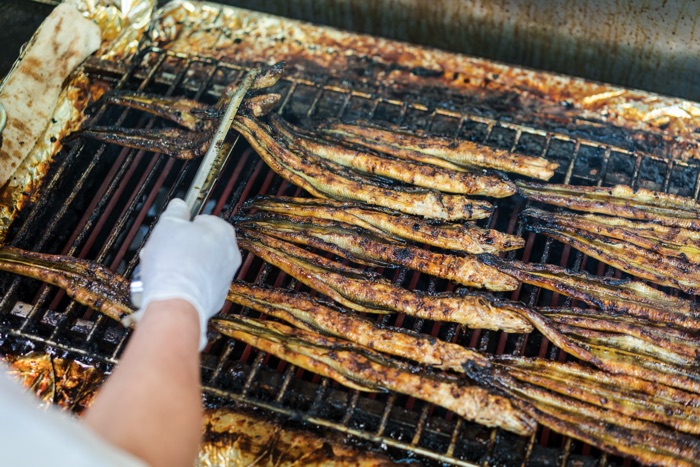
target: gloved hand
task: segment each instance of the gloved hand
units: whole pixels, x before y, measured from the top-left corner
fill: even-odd
[[[241,263],[241,255],[237,246],[234,228],[222,219],[208,215],[200,215],[189,221],[189,211],[184,201],[180,199],[173,199],[162,214],[145,246],[140,253],[141,276],[143,284],[142,308],[128,318],[131,323],[138,321],[152,301],[177,298],[185,300],[194,306],[199,315],[202,335],[200,341],[200,352],[207,345],[206,332],[208,319],[217,313],[223,306],[232,280]]]

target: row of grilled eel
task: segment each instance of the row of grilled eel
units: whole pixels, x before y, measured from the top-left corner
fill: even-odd
[[[467,326],[527,333],[535,327],[562,349],[615,375],[584,369],[551,370],[552,362],[511,365],[485,363],[475,354],[463,358],[468,364],[435,365],[435,358],[418,362],[457,372],[462,367],[473,380],[484,382],[493,392],[468,391],[471,396],[445,397],[445,388],[453,388],[451,379],[418,380],[390,358],[351,344],[344,352],[333,353],[345,344],[279,324],[241,319],[214,323],[218,330],[305,367],[362,390],[390,389],[442,404],[471,420],[521,433],[530,431],[532,420],[611,451],[629,454],[647,462],[688,462],[697,452],[697,446],[684,438],[686,450],[660,449],[666,436],[647,441],[643,431],[651,428],[636,419],[668,424],[681,431],[680,424],[640,414],[647,410],[659,414],[659,400],[645,408],[649,391],[660,391],[673,401],[682,394],[683,406],[697,407],[698,378],[695,374],[697,315],[693,305],[682,300],[674,310],[668,310],[669,297],[636,282],[603,280],[553,267],[506,262],[495,256],[474,257],[469,254],[494,253],[522,246],[522,239],[462,223],[447,222],[483,218],[492,210],[489,202],[467,199],[465,195],[500,197],[514,194],[515,186],[502,176],[477,170],[483,166],[547,180],[556,166],[544,160],[479,148],[468,142],[458,143],[362,124],[329,123],[312,133],[274,115],[261,119],[277,101],[273,94],[247,98],[247,113],[238,116],[234,125],[276,172],[322,200],[258,200],[250,207],[275,214],[237,219],[239,229],[246,234],[240,245],[278,266],[311,287],[355,310],[375,312],[406,312],[431,319],[459,322]],[[531,310],[523,306],[464,293],[433,297],[407,291],[362,271],[335,263],[331,265],[301,249],[295,250],[288,240],[324,249],[363,265],[401,265],[468,285],[510,291],[521,281],[552,289],[617,314],[611,317],[593,310]],[[181,114],[217,116],[199,104],[177,99],[150,100],[146,95],[124,94],[109,96],[110,102],[148,111],[181,124],[204,142],[213,125],[187,127]],[[160,130],[154,131],[88,128],[82,134],[158,151],[183,154],[182,148]],[[604,434],[593,427],[596,417],[611,421],[624,412],[622,432]],[[623,387],[647,387],[637,405],[607,396],[624,393]],[[463,253],[434,252],[405,243],[405,239]],[[570,380],[580,384],[579,399],[571,398]],[[585,385],[588,380],[605,381],[606,390]],[[391,386],[376,386],[375,379],[385,382],[388,371]],[[548,389],[534,388],[544,377]],[[694,433],[692,418],[684,430]],[[143,138],[160,143],[143,145]]]
[[[643,462],[671,465],[696,465],[700,444],[695,436],[700,426],[700,395],[627,375],[614,375],[575,364],[513,356],[491,356],[428,336],[378,325],[351,312],[313,299],[302,293],[233,282],[227,299],[297,326],[292,327],[275,321],[229,316],[211,321],[214,329],[299,366],[361,391],[393,391],[410,395],[447,408],[470,420],[489,426],[495,426],[524,435],[532,433],[538,422],[564,434],[583,440],[608,451],[629,455]],[[87,261],[36,253],[5,247],[0,252],[0,269],[36,278],[63,287],[72,298],[119,320],[128,314],[128,288],[125,279]],[[425,367],[451,371],[432,371]]]
[[[628,187],[620,186],[609,188],[530,184],[523,183],[520,190],[523,195],[533,200],[559,207],[566,207],[571,211],[550,212],[533,208],[525,211],[529,229],[546,235],[570,245],[586,254],[627,273],[663,286],[676,288],[690,294],[700,294],[700,248],[697,243],[700,238],[700,208],[694,200],[644,189],[634,190]],[[580,214],[574,211],[583,211],[590,214]]]
[[[461,293],[427,297],[404,289],[364,271],[346,266],[288,243],[293,242],[331,252],[355,261],[378,256],[376,250],[392,263],[411,267],[415,247],[375,242],[369,233],[342,223],[323,225],[325,210],[321,209],[317,218],[311,210],[304,217],[279,215],[284,212],[294,212],[296,200],[262,198],[247,205],[264,211],[269,204],[276,213],[273,218],[266,214],[243,217],[236,222],[239,233],[245,236],[239,241],[242,247],[281,269],[302,283],[344,305],[361,312],[400,312],[427,319],[460,323],[468,327],[501,330],[508,332],[528,332],[535,327],[561,349],[598,367],[617,374],[629,374],[677,387],[700,392],[700,377],[693,371],[699,351],[696,334],[700,313],[692,302],[669,296],[638,282],[609,280],[581,273],[575,274],[554,266],[531,265],[514,261],[506,262],[496,257],[484,258],[493,266],[527,283],[544,287],[572,296],[611,313],[578,309],[548,309],[537,312],[513,302],[497,300],[485,295]],[[415,268],[434,275],[440,275],[440,268],[419,268]],[[672,311],[667,308],[669,303],[678,305]],[[347,248],[359,245],[363,248]]]

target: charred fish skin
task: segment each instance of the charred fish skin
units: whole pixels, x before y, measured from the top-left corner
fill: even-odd
[[[310,223],[300,224],[292,222],[282,216],[270,217],[267,222],[259,221],[243,221],[238,223],[239,228],[260,232],[286,240],[319,248],[353,259],[376,261],[407,267],[434,276],[454,281],[463,285],[500,291],[514,290],[518,285],[517,280],[487,265],[483,265],[478,259],[472,256],[460,256],[438,253],[407,245],[397,245],[373,239],[363,232],[347,230],[337,226],[326,227]]]
[[[534,183],[517,182],[519,193],[531,200],[588,213],[609,215],[629,219],[642,220],[668,227],[700,231],[700,206],[692,199],[644,189],[635,189],[622,185],[617,185],[613,187],[591,187],[567,185],[549,185]]]
[[[402,372],[403,364],[392,364],[383,356],[362,351],[351,344],[331,344],[331,353],[316,354],[318,346],[327,346],[333,341],[318,335],[312,339],[312,348],[301,338],[303,331],[285,330],[275,323],[244,320],[243,323],[251,328],[241,339],[251,339],[263,348],[284,343],[284,358],[292,358],[292,351],[306,365],[329,376],[346,379],[347,383],[362,390],[370,390],[377,378],[393,390],[417,392],[427,400],[446,406],[469,419],[490,426],[501,426],[509,430],[534,429],[533,419],[559,431],[612,452],[622,452],[644,462],[655,462],[667,465],[688,465],[698,452],[698,441],[647,422],[651,420],[672,426],[678,430],[692,432],[697,429],[697,396],[661,386],[652,387],[643,381],[593,373],[589,370],[543,361],[530,364],[531,360],[500,357],[485,366],[484,370],[492,369],[491,384],[501,392],[494,394],[489,390],[460,385],[458,393],[454,393],[454,381],[449,379],[438,383],[417,379]],[[59,272],[65,276],[92,271],[103,280],[110,278],[110,271],[92,267],[88,263],[64,258],[61,262],[49,255],[26,254],[10,249],[7,258],[24,261],[24,265]],[[624,383],[635,391],[651,391],[647,397],[640,395],[623,395],[619,401],[606,385]],[[596,395],[609,398],[612,410],[592,406],[591,402],[602,399]],[[579,384],[575,390],[560,385],[559,381],[568,381],[576,378]],[[670,403],[680,404],[685,408],[661,409]],[[482,379],[471,364],[468,374]],[[605,420],[605,424],[590,424],[591,419]],[[356,359],[363,355],[370,360],[361,362]],[[649,408],[650,397],[659,397]],[[515,399],[503,398],[502,393]],[[284,335],[291,339],[275,337]]]
[[[169,120],[190,131],[195,132],[210,131],[214,129],[214,121],[220,117],[219,111],[197,101],[180,97],[161,97],[138,92],[122,91],[114,91],[103,96],[104,102],[122,107],[126,107],[138,110]]]
[[[17,274],[40,280],[64,289],[69,296],[78,302],[98,311],[115,320],[120,321],[134,311],[131,304],[129,293],[129,281],[99,264],[93,262],[70,257],[25,251],[14,247],[5,246],[0,248],[0,270]]]
[[[429,367],[465,373],[473,380],[516,387],[520,384],[533,384],[559,394],[635,417],[665,424],[682,431],[700,433],[700,396],[629,376],[617,376],[598,370],[592,370],[578,365],[514,356],[494,357],[422,334],[380,325],[360,317],[351,311],[333,308],[315,300],[305,294],[279,289],[264,288],[236,281],[230,288],[228,300],[282,320],[304,330],[338,337],[383,353],[398,356]],[[571,381],[576,381],[576,387],[568,387]]]
[[[429,160],[433,164],[451,168],[455,166],[467,167],[484,167],[545,180],[551,179],[558,165],[541,158],[521,155],[502,150],[479,145],[467,140],[454,141],[439,137],[414,134],[396,129],[381,128],[368,122],[357,124],[349,124],[338,122],[332,122],[321,125],[322,132],[348,144],[358,145],[399,158],[421,161]]]
[[[283,320],[301,329],[336,336],[381,352],[405,358],[440,369],[447,369],[461,373],[470,361],[486,367],[490,365],[488,358],[462,346],[446,342],[406,330],[382,326],[361,317],[352,311],[335,307],[313,299],[306,294],[280,289],[263,288],[238,281],[232,283],[227,300]]]
[[[380,277],[369,276],[364,271],[352,269],[309,252],[295,245],[264,234],[250,232],[239,239],[239,246],[286,272],[301,282],[329,297],[340,304],[361,312],[374,313],[404,312],[408,315],[441,321],[456,322],[474,328],[501,330],[517,333],[532,331],[532,325],[518,313],[489,296],[473,294],[460,294],[426,295],[404,289],[393,284]]]
[[[550,225],[560,226],[571,229],[576,229],[593,234],[597,234],[617,240],[623,241],[659,254],[685,259],[696,264],[700,264],[700,233],[688,229],[668,227],[651,222],[625,219],[600,215],[569,212],[559,212],[555,213],[534,208],[528,208],[521,213],[522,218],[527,220],[532,219]]]
[[[615,227],[606,227],[606,220],[598,220],[590,224],[590,218],[583,218],[576,214],[570,213],[549,214],[543,211],[530,209],[523,213],[529,218],[527,228],[531,231],[544,234],[571,246],[584,253],[598,260],[639,278],[664,286],[676,288],[691,294],[700,293],[700,281],[697,277],[698,264],[692,261],[692,251],[686,247],[689,255],[685,254],[683,247],[679,250],[670,248],[661,242],[650,239],[637,234],[634,230],[626,230]]]
[[[572,297],[605,311],[643,318],[663,324],[668,324],[692,331],[700,330],[700,309],[694,302],[664,293],[641,282],[628,279],[615,279],[593,276],[585,272],[575,272],[550,264],[540,264],[511,261],[507,262],[492,255],[481,255],[482,261],[507,272],[525,283],[537,286]]]
[[[331,198],[342,201],[354,200],[398,210],[410,214],[431,218],[450,220],[479,219],[488,216],[494,207],[488,202],[472,200],[460,195],[451,195],[429,190],[393,186],[379,183],[371,179],[352,172],[332,162],[312,157],[301,152],[296,153],[278,142],[277,137],[269,126],[259,120],[238,114],[232,126],[242,135],[270,167],[281,176],[315,196],[321,198]]]
[[[424,188],[431,188],[443,192],[470,195],[492,196],[497,198],[510,196],[516,192],[515,185],[504,178],[493,174],[482,174],[445,169],[420,162],[413,162],[351,149],[317,137],[309,132],[297,127],[276,115],[270,115],[270,126],[282,137],[287,145],[358,171],[381,176]]]
[[[208,149],[211,136],[210,134],[195,133],[177,128],[149,129],[134,129],[115,127],[90,126],[71,134],[65,141],[70,141],[79,137],[90,138],[105,143],[109,143],[141,150],[167,154],[174,158],[187,160],[202,157]]]
[[[254,198],[244,203],[243,209],[247,212],[255,210],[276,214],[311,218],[335,221],[362,228],[377,235],[388,236],[391,240],[403,242],[408,240],[448,250],[461,251],[472,254],[494,253],[522,248],[526,241],[521,237],[502,233],[492,229],[483,229],[473,224],[465,223],[449,223],[424,219],[388,209],[353,203],[324,199],[275,197],[264,196]]]
[[[380,388],[410,395],[449,409],[466,419],[490,427],[497,426],[520,435],[531,434],[535,428],[535,424],[518,410],[514,410],[510,401],[485,389],[435,375],[417,371],[396,360],[343,340],[293,328],[270,321],[262,321],[239,317],[229,317],[225,320],[216,320],[213,325],[218,332],[251,344],[284,360],[293,359],[296,365],[335,379],[338,372],[344,380],[366,384],[370,388]],[[283,348],[276,342],[284,342]]]
[[[639,278],[661,285],[679,289],[690,294],[700,294],[700,281],[696,279],[698,266],[691,263],[684,258],[678,258],[668,257],[662,254],[635,246],[626,242],[566,227],[535,223],[528,226],[529,230],[546,235],[571,246],[589,256]]]

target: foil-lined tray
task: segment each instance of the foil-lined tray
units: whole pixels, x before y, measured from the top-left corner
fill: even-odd
[[[82,67],[78,67],[66,81],[57,102],[52,118],[47,122],[43,134],[35,143],[33,148],[6,185],[0,189],[0,242],[4,241],[7,231],[19,211],[30,202],[37,192],[48,170],[52,160],[62,147],[62,138],[80,127],[85,117],[85,110],[90,103],[101,96],[105,90],[101,85],[91,84]],[[122,59],[131,55],[136,51],[151,18],[157,0],[65,0],[69,4],[75,6],[85,17],[91,19],[100,27],[102,34],[102,46],[95,54],[113,60]],[[15,71],[27,48],[25,48],[2,83]]]
[[[204,56],[245,65],[286,61],[289,73],[312,81],[331,80],[357,92],[379,93],[388,99],[404,100],[408,95],[412,102],[424,102],[427,108],[439,104],[447,113],[452,108],[472,108],[487,113],[489,108],[497,108],[512,121],[549,131],[613,143],[628,151],[649,153],[659,157],[686,160],[700,157],[700,103],[598,83],[576,78],[515,67],[491,61],[340,30],[212,3],[175,0],[154,11],[156,0],[68,0],[87,16],[97,22],[103,31],[103,45],[96,55],[103,61],[126,62],[141,47],[156,46],[191,55]],[[105,91],[100,86],[90,83],[80,67],[68,81],[46,130],[16,174],[15,179],[0,191],[0,242],[19,210],[32,199],[54,156],[61,149],[61,138],[79,127],[85,117],[84,109]]]

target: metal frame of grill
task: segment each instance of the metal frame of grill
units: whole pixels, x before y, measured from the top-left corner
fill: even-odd
[[[228,339],[217,339],[202,357],[203,386],[213,402],[232,401],[266,409],[286,419],[331,429],[388,447],[394,455],[416,455],[424,460],[461,465],[490,465],[516,461],[525,465],[550,464],[554,457],[559,465],[607,465],[622,462],[584,444],[549,432],[545,427],[527,440],[469,423],[448,412],[408,397],[392,394],[366,395],[345,388]],[[136,264],[139,250],[167,199],[184,194],[199,161],[179,161],[160,155],[81,140],[60,154],[34,205],[22,213],[8,236],[9,244],[30,250],[65,254],[97,261],[128,276]],[[700,191],[700,165],[632,151],[603,143],[467,113],[456,112],[353,90],[331,82],[319,83],[288,75],[273,90],[284,94],[278,112],[308,118],[327,116],[343,118],[354,113],[379,122],[383,120],[557,160],[561,165],[552,182],[594,185],[624,184],[682,194],[697,199]],[[44,347],[109,367],[117,362],[129,333],[113,322],[66,298],[62,290],[26,279],[3,274],[0,325],[1,347],[23,350]],[[87,66],[90,77],[108,83],[111,88],[185,96],[213,103],[223,84],[240,79],[246,70],[240,66],[151,47],[140,52],[128,66],[96,61]],[[300,195],[301,191],[272,172],[246,144],[238,143],[209,199],[205,211],[228,219],[237,213],[243,201],[256,194]],[[405,327],[494,353],[506,352],[557,359],[566,357],[537,333],[517,336],[419,320],[402,316],[378,318],[382,323]],[[525,248],[507,255],[534,262],[558,261],[559,265],[609,276],[620,273],[559,243],[530,233]],[[248,253],[237,277],[252,282],[298,289],[298,284]],[[156,120],[132,110],[96,105],[91,121],[149,127]],[[518,215],[525,203],[506,199],[483,225],[496,226],[509,233],[524,234]],[[405,286],[430,291],[450,290],[450,284],[408,270],[383,270],[385,276]],[[505,296],[532,305],[569,305],[571,300],[528,285]],[[227,304],[223,313],[251,313]]]

